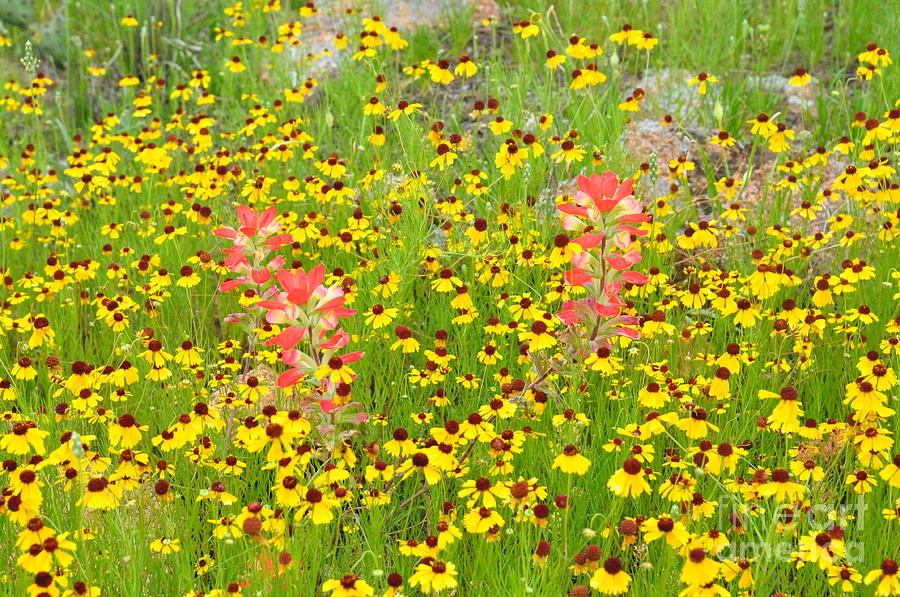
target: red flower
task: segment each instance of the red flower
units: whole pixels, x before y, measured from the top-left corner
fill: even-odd
[[[276,235],[282,225],[276,220],[277,212],[275,206],[271,207],[261,214],[244,205],[239,205],[236,212],[242,225],[236,230],[231,227],[224,227],[213,230],[214,234],[232,241],[233,247],[223,250],[226,255],[225,266],[233,271],[249,267],[249,258],[257,251],[257,245],[266,248],[265,252],[293,242],[293,237],[289,234]]]

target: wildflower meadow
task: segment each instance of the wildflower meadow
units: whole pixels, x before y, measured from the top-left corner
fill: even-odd
[[[900,3],[880,0],[508,0],[327,0],[21,0],[0,4],[0,595],[36,597],[165,596],[407,597],[772,596],[900,595],[900,461],[897,370],[900,363],[900,145]]]

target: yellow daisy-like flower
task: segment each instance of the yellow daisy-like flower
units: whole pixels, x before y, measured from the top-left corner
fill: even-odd
[[[457,573],[456,566],[451,562],[444,562],[433,559],[429,559],[416,566],[415,571],[409,579],[409,584],[414,587],[418,586],[421,591],[427,594],[434,592],[439,592],[457,587],[456,577]]]
[[[608,595],[622,595],[628,592],[632,577],[622,569],[622,563],[618,558],[610,557],[604,561],[604,564],[595,571],[590,580],[590,587],[601,594]]]
[[[607,487],[616,495],[620,497],[636,497],[644,493],[649,493],[651,489],[640,461],[635,458],[628,458],[624,462],[622,467],[610,477],[607,483]]]
[[[180,539],[171,539],[163,537],[154,541],[150,545],[151,550],[166,555],[180,551]]]
[[[372,597],[374,594],[374,589],[364,580],[354,574],[347,574],[338,579],[330,579],[325,581],[322,586],[322,591],[328,593],[333,597]]]
[[[698,85],[698,94],[703,95],[706,93],[708,84],[716,83],[720,81],[714,76],[704,72],[701,72],[690,79],[688,83],[691,86]]]
[[[551,468],[558,469],[567,474],[573,474],[584,475],[591,465],[591,461],[587,458],[580,454],[575,446],[570,444],[565,447],[562,453],[555,457]]]
[[[375,304],[365,314],[365,322],[373,328],[371,329],[379,329],[388,325],[396,318],[399,312],[399,308],[386,308],[380,304]]]

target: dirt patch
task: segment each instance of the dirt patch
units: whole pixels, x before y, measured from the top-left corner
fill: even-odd
[[[666,174],[670,161],[683,157],[696,163],[698,158],[695,143],[703,138],[701,130],[688,127],[684,128],[668,127],[658,120],[647,119],[633,121],[626,126],[621,142],[626,152],[638,162],[649,162],[651,155],[655,153],[657,157],[657,164],[660,174],[654,192],[660,196],[667,193],[672,182]],[[705,186],[705,179],[695,177],[700,171],[701,166],[698,162],[696,170],[689,174],[689,181],[693,187],[695,183]]]
[[[666,127],[661,121],[653,119],[646,119],[633,121],[628,124],[623,134],[622,142],[627,152],[642,162],[649,160],[651,154],[656,153],[658,162],[661,168],[665,167],[669,161],[684,156],[690,156],[693,150],[693,139],[682,131],[672,126]]]

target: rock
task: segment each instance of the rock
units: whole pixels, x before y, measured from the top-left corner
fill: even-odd
[[[499,14],[499,7],[494,0],[407,0],[390,2],[383,16],[388,23],[406,30],[412,30],[421,26],[430,27],[443,25],[446,19],[462,14],[471,8],[473,12],[473,20],[480,20],[486,18],[496,18]]]
[[[790,84],[788,78],[777,74],[767,74],[765,75],[748,77],[747,82],[748,86],[760,88],[777,96],[783,97],[785,102],[785,110],[788,116],[795,120],[800,118],[807,110],[815,119],[816,111],[815,97],[818,92],[818,80],[814,76],[808,85],[801,87],[797,87]]]
[[[675,127],[665,127],[660,120],[651,119],[633,121],[628,124],[623,135],[622,144],[628,155],[634,158],[639,163],[649,161],[651,154],[655,152],[657,156],[657,162],[660,173],[657,183],[656,193],[661,196],[667,193],[671,182],[666,175],[669,162],[681,156],[685,156],[692,161],[694,157],[692,140]]]
[[[419,27],[437,28],[447,25],[447,19],[472,12],[472,21],[479,21],[486,18],[497,18],[500,14],[500,8],[495,0],[397,0],[380,5],[383,10],[373,1],[352,2],[345,0],[332,0],[316,3],[321,12],[305,22],[306,27],[303,34],[303,45],[295,50],[293,58],[302,60],[313,57],[309,74],[313,76],[336,69],[339,55],[323,55],[324,50],[334,51],[332,42],[338,31],[348,34],[359,27],[362,17],[379,15],[388,27],[396,27],[402,31],[412,31]],[[357,14],[348,17],[345,12],[352,7],[357,10]],[[348,47],[352,47],[352,38]]]
[[[702,106],[701,101],[712,106],[722,85],[740,85],[740,81],[725,80],[709,86],[706,97],[698,95],[695,87],[688,86],[688,81],[695,73],[667,68],[646,72],[638,78],[629,78],[629,86],[642,88],[646,92],[647,101],[661,111],[677,116],[690,114]],[[820,90],[819,80],[813,77],[810,83],[803,87],[795,87],[789,83],[789,78],[776,74],[749,76],[743,83],[746,89],[757,89],[773,95],[779,102],[782,97],[784,103],[782,110],[791,121],[797,121],[807,110],[814,118],[816,113],[815,99]]]
[[[651,119],[631,121],[627,126],[624,133],[623,144],[628,152],[643,161],[647,161],[651,153],[656,152],[659,165],[663,167],[671,160],[690,153],[692,148],[692,140],[675,127],[666,127],[659,120]]]
[[[660,111],[675,115],[690,113],[698,107],[701,97],[694,88],[689,87],[688,82],[693,75],[687,71],[664,69],[645,72],[642,76],[633,81],[633,87],[643,89],[646,95],[646,100]],[[714,93],[714,89],[710,89],[709,94]]]

